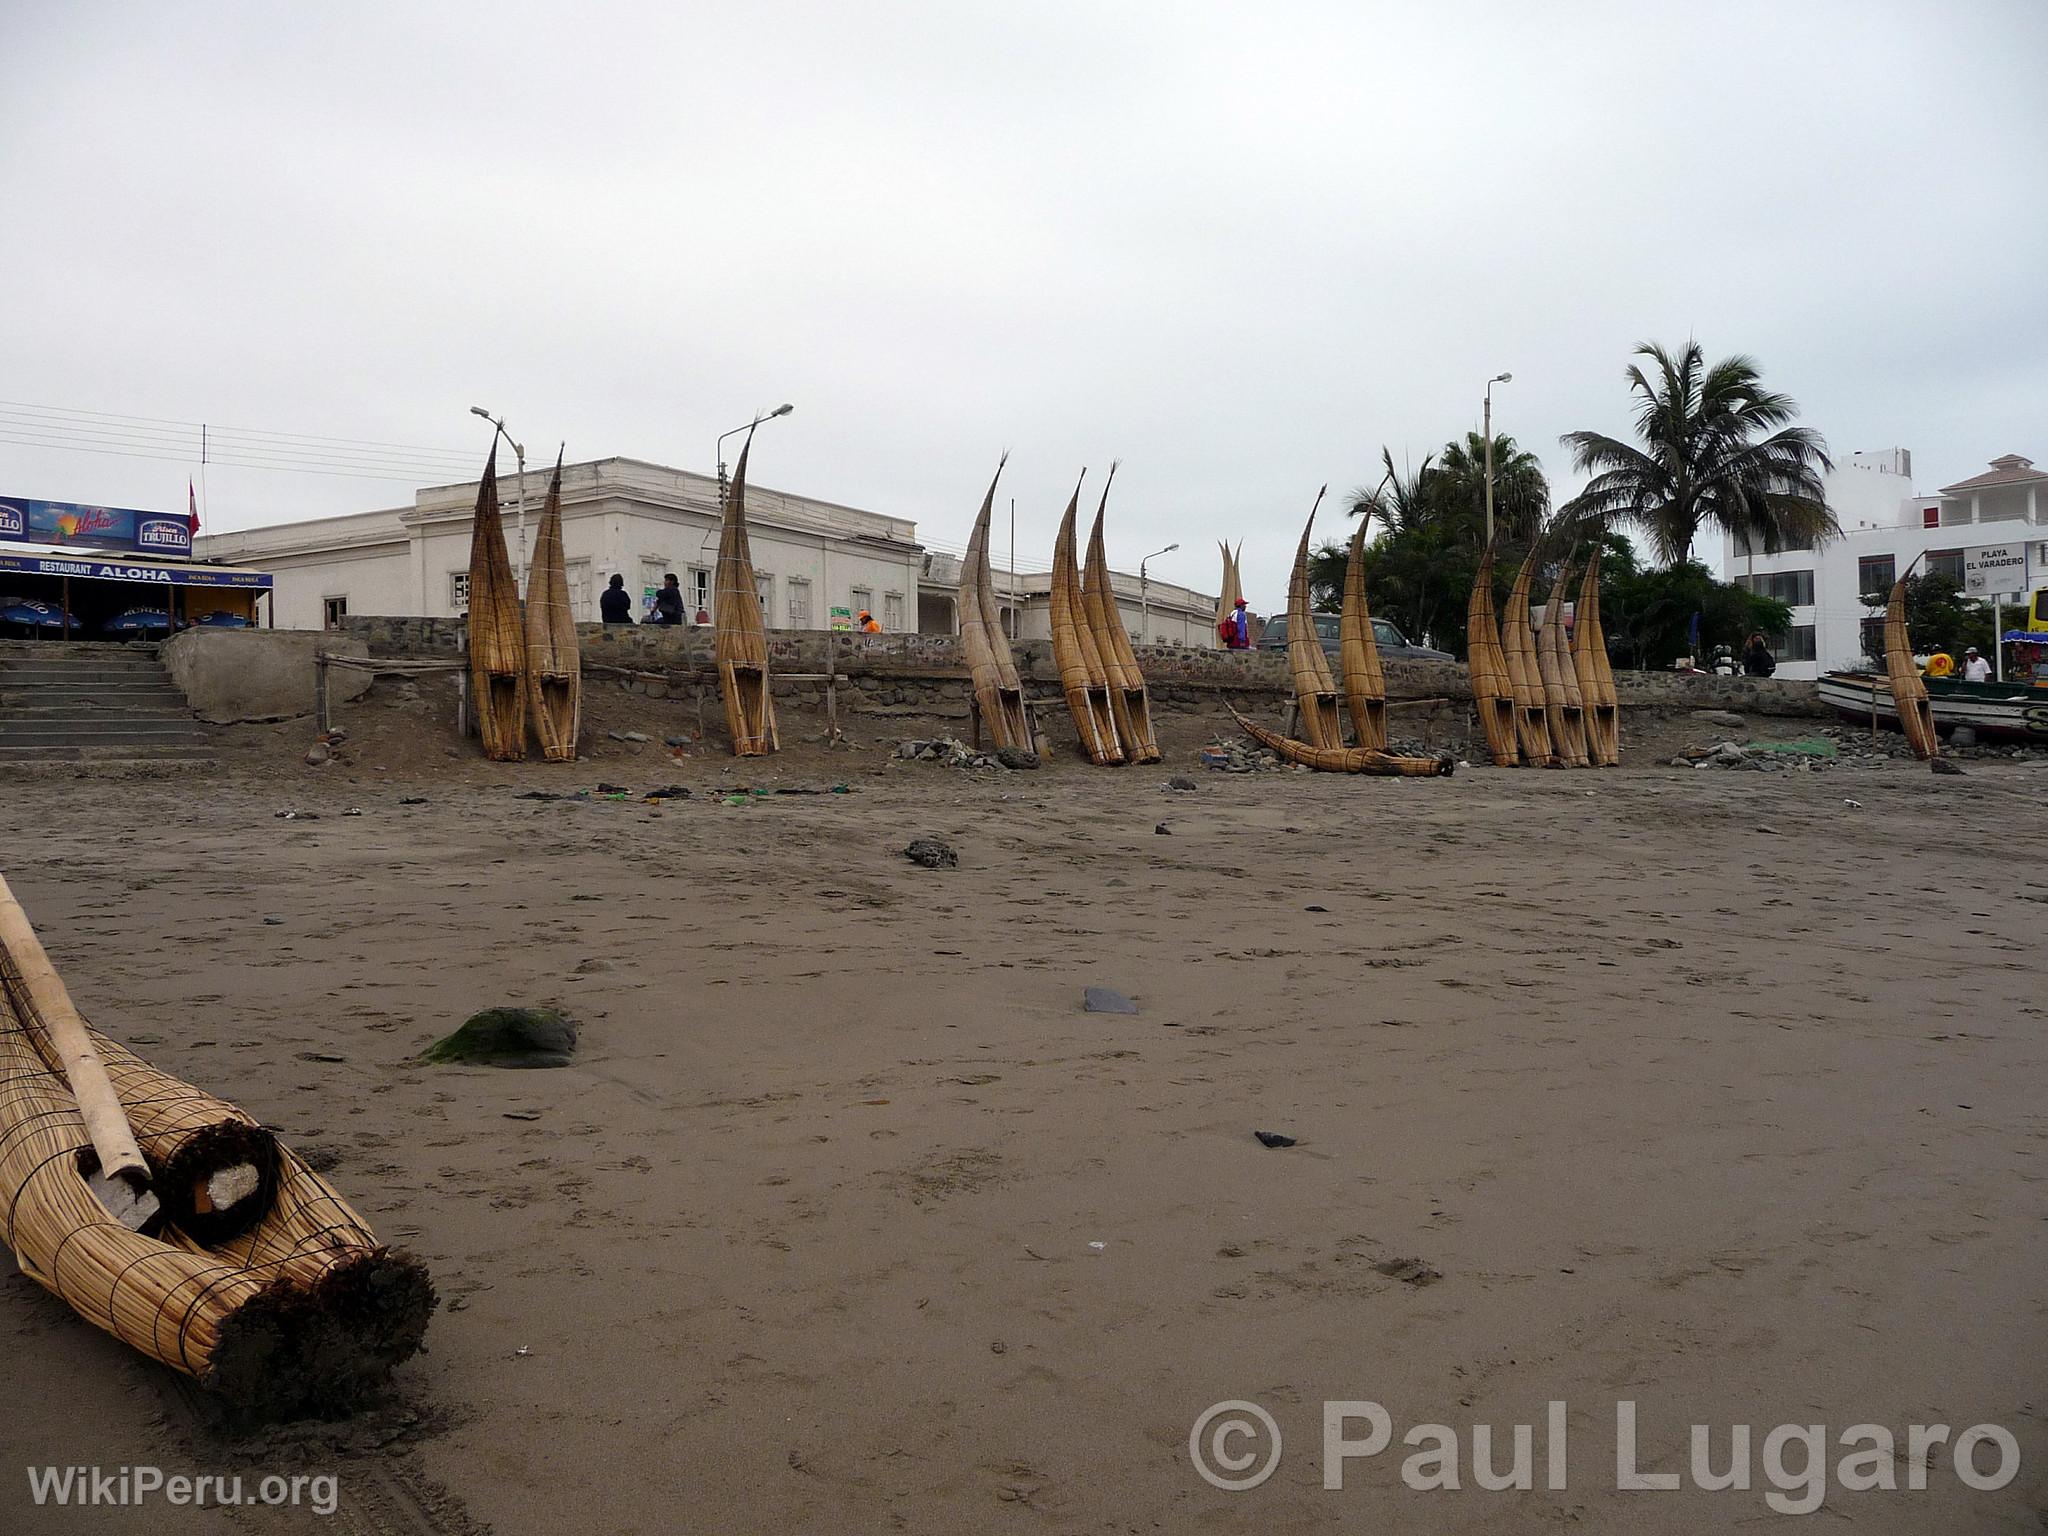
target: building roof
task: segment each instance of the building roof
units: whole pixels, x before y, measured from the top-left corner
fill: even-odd
[[[2006,454],[1992,460],[1990,470],[1940,489],[1944,495],[1981,490],[2004,485],[2048,480],[2048,473],[2034,469],[2032,461],[2019,454]]]

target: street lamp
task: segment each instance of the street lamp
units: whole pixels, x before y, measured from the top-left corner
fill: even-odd
[[[496,434],[502,436],[515,453],[518,468],[517,524],[519,549],[518,556],[517,579],[520,590],[524,589],[527,564],[527,545],[525,513],[524,447],[510,436],[501,417],[495,417],[483,406],[471,406],[471,413],[493,424]]]
[[[1485,392],[1483,425],[1485,470],[1485,518],[1487,542],[1491,545],[1494,532],[1494,488],[1493,435],[1491,429],[1490,391],[1493,383],[1511,382],[1512,374],[1504,371],[1488,381]]]
[[[1147,568],[1150,559],[1176,551],[1181,547],[1177,542],[1142,558],[1140,569],[1141,601],[1141,623],[1139,644],[1147,643],[1149,638],[1149,581]]]
[[[723,513],[727,487],[727,467],[723,457],[723,443],[728,437],[752,430],[764,421],[788,415],[794,410],[793,404],[785,403],[771,411],[757,415],[751,422],[720,435],[715,446],[720,509]]]

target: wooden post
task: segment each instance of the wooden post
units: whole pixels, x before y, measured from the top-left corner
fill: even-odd
[[[69,603],[69,576],[61,577],[61,600],[63,624],[62,629],[63,638],[68,642],[71,630],[71,625]]]
[[[458,736],[465,739],[471,735],[470,682],[469,668],[465,665],[458,670]]]
[[[314,659],[315,671],[315,702],[316,728],[323,736],[331,730],[329,710],[329,674],[327,653],[322,649],[317,651]]]

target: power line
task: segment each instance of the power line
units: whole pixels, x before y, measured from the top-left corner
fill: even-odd
[[[397,473],[372,472],[364,468],[348,469],[325,468],[304,464],[246,461],[238,458],[212,457],[209,461],[212,465],[413,484],[435,481],[451,472],[442,466],[420,467]],[[194,454],[154,451],[144,448],[85,444],[11,435],[0,426],[0,442],[32,447],[147,459],[189,465],[194,462]]]
[[[166,436],[155,428],[183,428],[187,434],[205,432],[209,441],[216,437],[285,448],[302,447],[314,451],[358,452],[365,450],[385,450],[384,457],[451,458],[471,463],[473,455],[467,450],[380,440],[365,440],[175,419],[104,412],[0,399],[0,407],[49,419],[51,425],[65,424],[91,428],[104,423],[146,436]]]

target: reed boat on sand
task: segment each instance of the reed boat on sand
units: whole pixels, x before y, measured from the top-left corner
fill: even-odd
[[[1565,635],[1562,604],[1569,589],[1573,557],[1568,553],[1553,585],[1543,627],[1537,638],[1538,661],[1543,690],[1545,719],[1556,765],[1567,767],[1589,767],[1585,738],[1582,699]]]
[[[1363,552],[1371,515],[1362,516],[1349,548],[1340,620],[1340,656],[1345,702],[1352,721],[1357,746],[1384,751],[1388,743],[1385,683],[1368,604]]]
[[[1497,767],[1513,767],[1518,765],[1515,698],[1503,654],[1493,598],[1494,547],[1489,543],[1484,552],[1468,602],[1468,666],[1475,708],[1489,753]]]
[[[1303,765],[1319,771],[1386,776],[1448,777],[1457,766],[1454,757],[1407,757],[1365,747],[1319,748],[1254,723],[1226,704],[1241,729],[1288,762]]]
[[[1149,692],[1110,585],[1103,532],[1107,495],[1117,469],[1114,462],[1100,500],[1090,538],[1082,588],[1088,621],[1105,668],[1119,740],[1128,761],[1139,764],[1160,762],[1161,756],[1150,714]]]
[[[1052,652],[1065,698],[1078,733],[1081,749],[1094,765],[1121,764],[1126,760],[1120,744],[1107,670],[1088,617],[1077,554],[1078,482],[1059,525],[1054,551],[1049,596]]]
[[[1538,550],[1533,546],[1523,561],[1512,586],[1501,626],[1501,647],[1514,699],[1516,726],[1521,762],[1528,766],[1558,766],[1549,736],[1540,666],[1532,636],[1529,614],[1529,599]]]
[[[23,918],[0,924],[0,1208],[6,1211],[5,1236],[23,1271],[96,1326],[222,1395],[238,1408],[274,1413],[346,1405],[419,1350],[436,1297],[420,1262],[382,1245],[333,1188],[245,1113],[153,1068],[88,1027],[86,1054],[101,1063],[145,1156],[162,1210],[139,1232],[111,1218],[87,1179],[98,1158],[83,1099],[65,1065],[80,1062],[70,1030],[83,1024],[55,972],[24,963],[26,950],[41,954]],[[0,913],[20,913],[0,879]]]
[[[1928,693],[1913,658],[1905,614],[1906,582],[1918,560],[1917,556],[1893,585],[1888,600],[1883,630],[1887,679],[1894,709],[1908,744],[1916,757],[1926,761],[1941,755]]]
[[[570,598],[562,534],[561,493],[561,457],[560,452],[547,492],[534,548],[525,608],[526,655],[530,693],[530,709],[545,761],[575,761],[580,730],[581,673],[579,644]]]
[[[768,755],[777,750],[779,742],[770,681],[764,620],[757,591],[745,518],[745,481],[753,431],[749,430],[741,449],[723,510],[714,585],[714,651],[728,729],[736,756]]]
[[[495,439],[479,486],[469,559],[467,640],[473,704],[486,757],[497,762],[524,760],[527,691],[525,637],[516,577],[506,547],[498,498]]]
[[[1596,542],[1589,556],[1578,597],[1570,645],[1570,659],[1577,677],[1584,711],[1584,724],[1588,757],[1595,767],[1617,766],[1620,762],[1618,699],[1600,617],[1599,565],[1602,551]]]
[[[1320,489],[1300,539],[1290,578],[1288,604],[1288,662],[1297,701],[1302,739],[1312,748],[1341,749],[1344,745],[1337,687],[1314,622],[1308,568],[1309,547],[1315,514],[1327,489]]]
[[[994,493],[1008,456],[1004,454],[977,516],[963,563],[958,599],[961,647],[970,672],[971,684],[979,719],[997,748],[1044,752],[1033,717],[1024,695],[1008,637],[1003,634],[990,572],[987,548]]]

